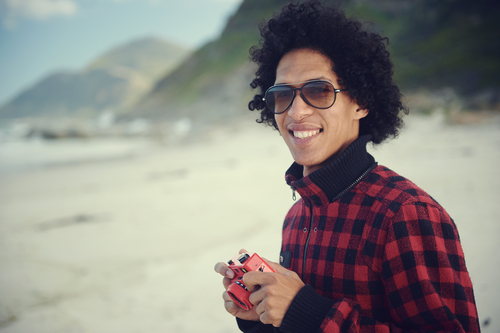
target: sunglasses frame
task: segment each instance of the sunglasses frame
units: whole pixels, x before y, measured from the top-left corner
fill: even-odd
[[[336,99],[337,93],[348,90],[346,89],[336,89],[333,84],[329,81],[325,80],[313,80],[311,81],[302,82],[287,84],[280,84],[274,85],[268,88],[265,93],[262,101],[266,102],[266,105],[268,109],[275,114],[281,114],[287,111],[291,106],[296,96],[295,91],[299,91],[302,99],[305,103],[317,109],[327,109],[334,105]],[[316,82],[325,82],[331,85],[335,94],[333,101],[328,107],[318,107],[314,105],[303,95],[302,90],[305,85]],[[292,98],[288,106],[284,110],[280,112],[276,112],[270,108],[265,97],[272,88],[279,87],[284,87],[291,86],[301,84],[303,86],[295,88],[290,87],[293,94]]]

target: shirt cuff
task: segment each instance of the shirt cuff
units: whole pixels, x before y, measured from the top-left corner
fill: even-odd
[[[335,301],[324,297],[320,295],[309,285],[305,285],[298,293],[292,302],[284,317],[280,327],[280,330],[287,332],[317,332],[323,321],[335,302]]]
[[[271,333],[274,331],[272,325],[265,325],[263,324],[259,321],[251,321],[245,320],[238,318],[236,318],[238,326],[238,327],[242,332],[249,333],[267,333],[267,332]]]

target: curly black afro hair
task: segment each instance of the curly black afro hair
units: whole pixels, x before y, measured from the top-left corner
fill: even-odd
[[[261,110],[261,115],[257,122],[277,127],[273,112],[269,110],[262,99],[266,90],[275,83],[277,65],[284,55],[292,50],[306,48],[321,52],[331,60],[340,85],[357,104],[369,110],[369,114],[360,121],[360,135],[371,134],[373,144],[379,144],[390,136],[395,137],[403,124],[400,111],[409,112],[401,101],[402,95],[392,79],[393,65],[386,47],[388,40],[375,33],[364,30],[360,22],[346,17],[343,11],[338,8],[327,7],[317,0],[299,4],[289,4],[282,9],[281,13],[260,26],[261,37],[260,48],[255,46],[250,49],[251,58],[259,67],[250,86],[254,89],[260,87],[260,93],[256,94],[248,106],[250,110]]]

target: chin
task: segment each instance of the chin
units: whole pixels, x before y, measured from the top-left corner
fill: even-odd
[[[319,162],[313,161],[309,159],[306,159],[294,158],[294,161],[298,164],[303,166],[307,168],[313,168],[323,163]]]

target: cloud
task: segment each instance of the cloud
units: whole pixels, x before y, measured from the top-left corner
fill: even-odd
[[[182,0],[185,2],[193,4],[206,3],[211,3],[215,5],[220,4],[238,4],[243,2],[243,0]],[[152,0],[150,1],[161,2],[165,2],[165,0]],[[167,2],[172,0],[166,0]]]
[[[77,3],[73,0],[0,0],[0,15],[3,26],[9,29],[13,29],[17,26],[20,19],[26,19],[42,21],[57,16],[71,16],[75,14],[78,8]]]
[[[222,3],[237,4],[243,2],[243,0],[210,0],[207,2]]]

